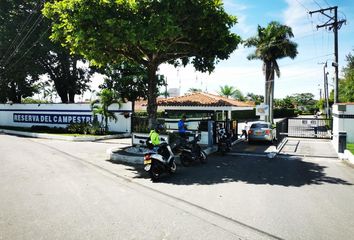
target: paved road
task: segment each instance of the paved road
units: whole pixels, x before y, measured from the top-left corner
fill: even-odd
[[[78,143],[25,138],[4,135],[0,135],[0,150],[2,154],[0,160],[0,239],[247,239],[350,239],[354,234],[354,204],[354,169],[337,160],[326,158],[316,158],[282,157],[273,159],[239,156],[211,157],[207,165],[198,165],[188,168],[179,167],[178,172],[172,177],[167,176],[159,183],[152,183],[142,172],[140,167],[127,166],[106,161],[105,150],[112,147],[112,143]]]

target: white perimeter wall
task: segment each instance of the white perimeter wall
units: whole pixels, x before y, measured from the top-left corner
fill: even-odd
[[[65,127],[69,124],[61,121],[70,117],[70,119],[75,122],[79,122],[83,120],[87,120],[92,114],[90,104],[0,104],[0,127],[5,126],[30,127],[34,125],[39,125],[53,127]],[[132,108],[131,102],[125,103],[119,108],[117,104],[114,104],[109,107],[109,110],[113,111],[117,117],[118,121],[109,121],[109,130],[116,132],[131,132],[131,119],[130,115]],[[127,119],[124,115],[130,114]]]
[[[352,143],[354,143],[354,104],[347,104],[346,107],[346,111],[338,111],[338,105],[336,104],[334,105],[333,106],[333,143],[335,148],[337,149],[338,147],[338,132],[342,132],[343,131],[347,132],[347,142]]]

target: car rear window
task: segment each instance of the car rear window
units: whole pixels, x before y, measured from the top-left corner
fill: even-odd
[[[252,128],[269,128],[269,125],[268,124],[254,123],[256,124],[252,124],[251,127]]]

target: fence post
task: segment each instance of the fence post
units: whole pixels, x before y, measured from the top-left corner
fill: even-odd
[[[208,146],[212,146],[214,142],[214,136],[213,121],[209,120],[208,121]]]

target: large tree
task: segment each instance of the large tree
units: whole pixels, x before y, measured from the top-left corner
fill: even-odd
[[[283,25],[274,21],[269,23],[267,27],[258,26],[257,35],[246,40],[244,44],[248,47],[256,47],[255,52],[249,55],[248,58],[250,60],[255,59],[259,59],[263,61],[263,70],[265,77],[265,104],[269,105],[269,110],[268,121],[273,122],[273,110],[274,88],[274,79],[275,72],[278,77],[280,77],[280,70],[278,65],[277,60],[286,57],[295,58],[297,54],[297,44],[290,40],[294,36],[292,30],[289,26]]]
[[[346,67],[343,69],[344,77],[344,78],[340,80],[339,85],[339,95],[341,102],[354,102],[354,57],[350,52],[346,57],[347,63]]]
[[[104,89],[106,88],[115,90],[123,100],[127,100],[132,102],[133,112],[134,114],[134,104],[136,100],[141,99],[146,99],[148,94],[148,77],[147,72],[144,66],[128,62],[122,62],[121,64],[109,65],[102,69],[97,70],[106,76],[102,85],[100,85],[100,88]],[[165,83],[164,78],[161,74],[156,76],[157,80],[156,81],[158,86],[161,86]]]
[[[43,25],[43,21],[41,13],[41,1],[35,1],[5,0],[0,2],[0,89],[1,93],[0,102],[11,101],[15,103],[20,103],[22,98],[31,96],[37,91],[33,84],[39,79],[39,75],[43,73],[42,69],[34,63],[43,53],[39,42],[43,37],[42,29]]]
[[[224,11],[222,1],[218,0],[134,0],[108,0],[104,1],[98,0],[62,0],[45,3],[44,14],[53,21],[52,34],[52,39],[60,42],[73,52],[80,54],[93,63],[99,65],[115,64],[125,60],[129,60],[137,64],[145,66],[148,76],[148,105],[149,127],[156,123],[157,102],[157,82],[156,73],[160,64],[167,62],[176,65],[192,63],[197,70],[203,72],[212,71],[219,60],[227,59],[231,53],[235,50],[241,39],[236,34],[230,33],[230,29],[236,22],[236,17],[230,16]]]
[[[70,54],[69,50],[62,47],[58,44],[53,44],[49,39],[51,22],[43,17],[41,10],[43,6],[43,1],[39,0],[29,0],[25,1],[15,0],[5,0],[0,2],[0,89],[2,94],[0,101],[5,102],[10,99],[13,102],[20,103],[21,99],[33,95],[38,89],[35,84],[39,79],[41,74],[48,74],[49,81],[53,81],[56,90],[63,103],[74,102],[74,94],[80,94],[88,88],[87,82],[89,81],[90,73],[86,68],[79,67],[77,63],[82,59],[77,56]]]
[[[42,67],[49,78],[54,84],[56,91],[60,98],[62,103],[75,103],[75,95],[81,94],[85,91],[89,89],[88,83],[93,72],[92,70],[84,66],[85,60],[76,55],[73,55],[66,49],[50,42],[45,42],[44,46],[48,49],[38,60],[38,64]]]

